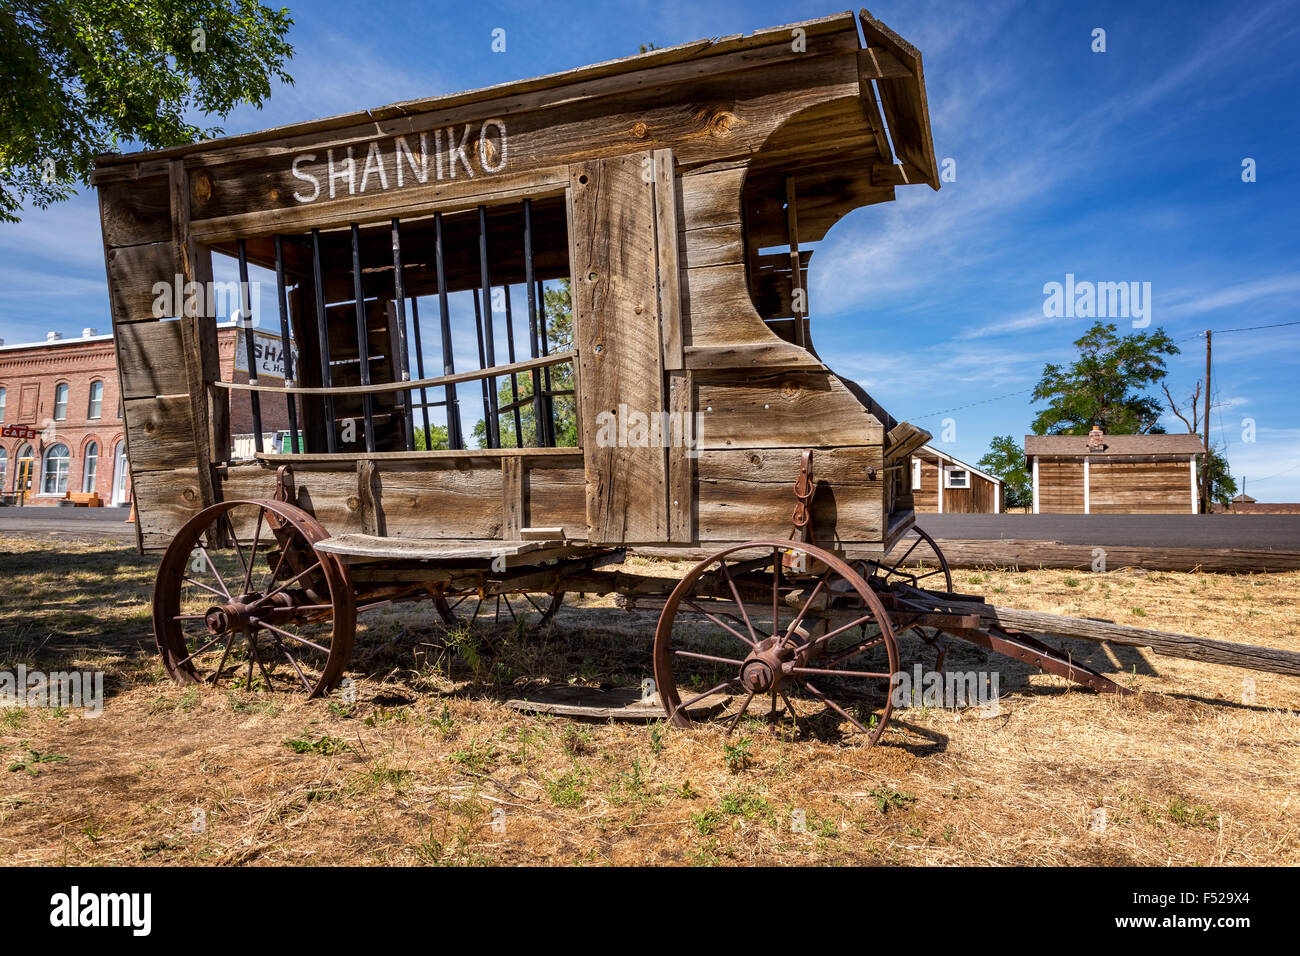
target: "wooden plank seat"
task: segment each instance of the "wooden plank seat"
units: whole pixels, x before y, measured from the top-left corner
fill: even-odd
[[[348,564],[376,561],[423,561],[462,566],[497,563],[497,569],[527,566],[562,557],[574,557],[590,553],[611,550],[575,545],[564,539],[513,540],[397,538],[358,533],[347,533],[328,538],[315,545],[317,551],[335,555]]]

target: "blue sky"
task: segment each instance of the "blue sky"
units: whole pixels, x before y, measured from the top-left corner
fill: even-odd
[[[1068,360],[1089,319],[1044,317],[1044,284],[1072,274],[1080,281],[1151,283],[1151,328],[1164,327],[1185,350],[1170,362],[1168,382],[1176,397],[1187,394],[1204,371],[1203,332],[1296,322],[1300,280],[1300,1],[1239,3],[878,2],[871,11],[923,51],[937,157],[954,160],[956,179],[935,193],[925,187],[899,188],[897,203],[857,210],[836,226],[813,255],[810,302],[817,351],[836,371],[858,380],[895,416],[930,428],[945,450],[974,463],[995,434],[1025,435],[1034,414],[1028,395],[1045,362]],[[296,86],[277,89],[264,110],[240,109],[224,124],[231,133],[547,73],[633,53],[641,43],[669,44],[773,26],[837,12],[819,3],[654,2],[611,4],[313,2],[293,4]],[[1261,500],[1300,500],[1300,325],[1215,335],[1212,439],[1226,444],[1232,472]],[[110,326],[96,203],[91,192],[0,230],[0,335],[10,343]],[[490,53],[491,30],[506,29],[506,53]],[[1091,52],[1092,30],[1106,30],[1106,53]],[[457,342],[458,368],[472,364],[469,341]],[[1245,158],[1256,160],[1257,182],[1241,181]]]

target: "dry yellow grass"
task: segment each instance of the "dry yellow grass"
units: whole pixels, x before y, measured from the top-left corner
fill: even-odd
[[[835,731],[791,740],[748,718],[731,741],[719,729],[588,723],[519,714],[502,703],[515,685],[553,681],[635,683],[648,674],[653,616],[628,614],[593,599],[566,608],[548,639],[483,648],[475,677],[424,605],[375,613],[358,636],[355,705],[174,686],[155,664],[147,612],[155,561],[117,547],[0,539],[0,665],[103,669],[109,698],[99,719],[49,710],[0,710],[0,860],[6,863],[409,864],[1297,864],[1300,858],[1300,680],[1070,641],[1071,652],[1139,690],[1126,700],[1084,693],[1004,659],[961,646],[949,654],[949,668],[1000,671],[1003,697],[998,717],[941,709],[898,711],[878,747]],[[1300,575],[959,571],[956,586],[1003,604],[1300,650]],[[918,659],[924,647],[909,638],[900,647],[906,664]],[[32,752],[66,759],[34,763]]]

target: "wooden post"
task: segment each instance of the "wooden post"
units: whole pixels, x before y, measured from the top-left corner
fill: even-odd
[[[1202,476],[1202,489],[1200,509],[1203,513],[1209,513],[1210,485],[1210,454],[1209,431],[1211,380],[1212,331],[1206,329],[1206,356],[1205,387],[1203,421],[1203,442],[1205,447]]]
[[[1090,514],[1090,459],[1085,455],[1083,462],[1083,514]]]
[[[225,416],[209,412],[208,384],[216,375],[214,356],[216,347],[215,328],[205,328],[204,321],[215,321],[215,316],[208,316],[206,308],[197,316],[180,316],[183,347],[183,360],[188,388],[198,485],[202,506],[207,507],[218,502],[219,490],[212,469],[214,442],[221,440]],[[176,269],[186,282],[205,283],[210,279],[210,260],[206,253],[200,256],[190,230],[190,202],[189,177],[181,160],[171,160],[168,165],[173,254]],[[204,341],[209,330],[213,333],[210,345]],[[224,461],[227,449],[222,447]]]

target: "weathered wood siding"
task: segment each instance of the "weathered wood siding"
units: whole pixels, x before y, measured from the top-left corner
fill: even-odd
[[[194,511],[224,497],[267,497],[273,492],[273,463],[213,470],[229,448],[225,393],[215,389],[215,328],[210,319],[152,315],[154,282],[210,278],[209,249],[227,251],[245,237],[250,262],[268,266],[272,235],[487,206],[505,222],[502,206],[534,198],[537,228],[560,242],[538,243],[538,269],[562,272],[562,200],[567,202],[582,448],[563,455],[464,454],[453,459],[366,456],[330,461],[293,459],[301,499],[333,533],[363,531],[400,537],[499,538],[531,526],[563,526],[569,535],[604,543],[728,541],[788,533],[800,449],[814,447],[815,533],[822,543],[879,543],[906,496],[895,496],[882,468],[911,449],[885,452],[887,419],[783,331],[796,272],[787,255],[770,268],[758,250],[792,234],[782,197],[798,195],[801,234],[813,242],[844,214],[865,203],[887,201],[910,174],[891,155],[871,81],[890,79],[884,104],[902,139],[904,159],[932,177],[924,99],[909,96],[921,75],[920,56],[864,18],[873,49],[861,50],[855,17],[843,14],[804,24],[805,51],[786,27],[654,53],[631,68],[601,64],[567,74],[153,154],[106,161],[97,171],[110,293],[126,410],[128,445],[143,544],[157,548]],[[598,415],[621,408],[649,415],[671,410],[687,417],[692,447],[612,447],[597,441]],[[318,384],[313,342],[314,291],[307,281],[290,295],[303,385]],[[330,303],[351,298],[343,246],[326,242],[324,292]],[[452,289],[477,283],[475,263],[455,258],[469,242],[449,241]],[[286,272],[300,279],[310,275],[301,248],[286,244]],[[385,235],[362,233],[363,262],[384,254]],[[428,289],[427,263],[411,262],[407,293]],[[513,258],[492,276],[497,283],[518,281]],[[324,428],[308,413],[304,429],[318,443]],[[417,175],[415,155],[428,142],[425,176]],[[412,249],[425,225],[410,223]]]
[[[667,455],[662,443],[647,444],[651,435],[633,432],[634,418],[648,432],[651,418],[661,416],[666,409],[658,293],[658,261],[653,180],[642,175],[653,159],[650,153],[634,153],[627,156],[576,164],[571,169],[571,228],[573,251],[573,304],[578,367],[581,436],[586,468],[588,539],[593,543],[647,543],[668,541]]]
[[[1040,513],[1084,513],[1083,479],[1083,466],[1081,461],[1068,459],[1058,460],[1038,458],[1038,509]]]
[[[995,513],[1000,510],[999,487],[996,483],[968,470],[969,488],[944,488],[942,495],[943,513]],[[914,510],[920,513],[937,513],[939,509],[939,485],[942,480],[942,472],[937,463],[921,458],[921,487],[914,490]]]
[[[1193,504],[1189,461],[1139,462],[1114,462],[1094,459],[1090,464],[1090,512],[1097,514],[1182,514],[1191,513]]]

